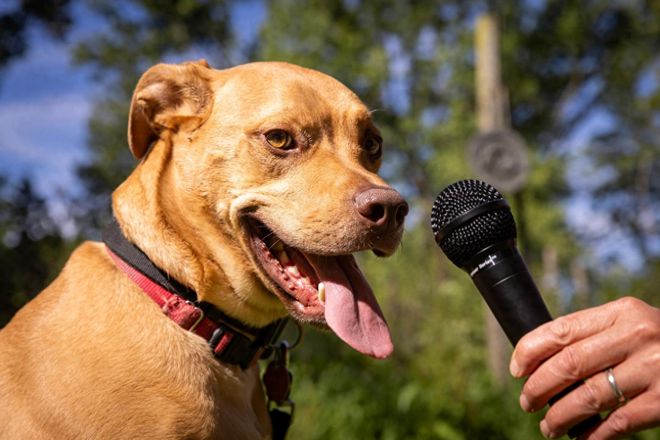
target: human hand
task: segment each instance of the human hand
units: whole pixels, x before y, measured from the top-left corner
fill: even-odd
[[[529,376],[521,392],[520,405],[525,411],[534,412],[544,407],[550,398],[577,381],[584,380],[582,384],[552,405],[539,425],[541,430],[547,438],[557,438],[563,435],[575,424],[597,413],[611,410],[608,416],[594,428],[579,438],[588,440],[615,439],[634,432],[660,425],[660,310],[638,299],[628,297],[597,307],[584,310],[558,318],[539,327],[524,336],[515,347],[510,366],[511,374],[515,377]],[[610,367],[615,385],[611,384],[607,376]],[[616,396],[617,387],[623,395]]]

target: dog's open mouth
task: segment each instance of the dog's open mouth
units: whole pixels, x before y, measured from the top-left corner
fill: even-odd
[[[359,352],[378,358],[384,358],[390,355],[393,350],[389,329],[369,284],[357,265],[352,255],[330,256],[315,255],[287,245],[264,224],[251,217],[248,222],[252,250],[265,274],[275,286],[274,292],[287,308],[292,316],[300,321],[328,326],[344,341]]]

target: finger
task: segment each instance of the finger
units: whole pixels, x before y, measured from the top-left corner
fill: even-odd
[[[620,404],[618,397],[615,393],[608,379],[607,370],[594,375],[586,380],[574,390],[553,404],[548,410],[541,424],[541,429],[548,438],[556,438],[566,433],[571,427],[595,414],[610,410]],[[649,388],[651,378],[640,373],[638,362],[627,361],[614,368],[612,373],[618,388],[622,391],[625,398],[631,400],[645,391]]]
[[[617,301],[600,306],[576,312],[556,319],[546,323],[522,337],[515,348],[510,365],[511,374],[515,377],[521,377],[527,375],[532,371],[544,360],[555,354],[564,347],[582,339],[603,331],[613,325],[617,317]]]
[[[626,437],[632,433],[640,431],[656,426],[660,422],[658,412],[658,408],[660,405],[660,393],[656,390],[644,393],[620,407],[611,412],[604,421],[599,424],[597,428],[590,433],[584,440],[611,440],[620,439]]]
[[[606,369],[610,366],[619,364],[628,357],[633,346],[630,342],[628,334],[611,329],[575,343],[563,349],[540,365],[528,378],[521,393],[521,406],[527,411],[543,408],[550,398],[572,384]]]

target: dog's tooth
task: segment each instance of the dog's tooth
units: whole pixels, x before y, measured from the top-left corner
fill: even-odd
[[[281,251],[280,253],[279,251],[278,257],[279,261],[283,264],[286,264],[290,262],[290,260],[288,255],[285,251]]]
[[[298,269],[295,265],[291,265],[293,266],[287,266],[286,271],[290,273],[289,274],[296,277],[300,277],[300,273]]]
[[[322,282],[318,284],[318,297],[319,301],[323,304],[325,303],[325,286]]]

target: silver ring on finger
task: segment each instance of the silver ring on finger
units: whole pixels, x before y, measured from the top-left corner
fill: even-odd
[[[609,368],[606,370],[607,380],[614,394],[619,406],[624,405],[627,401],[627,399],[620,388],[617,383],[612,368]]]

